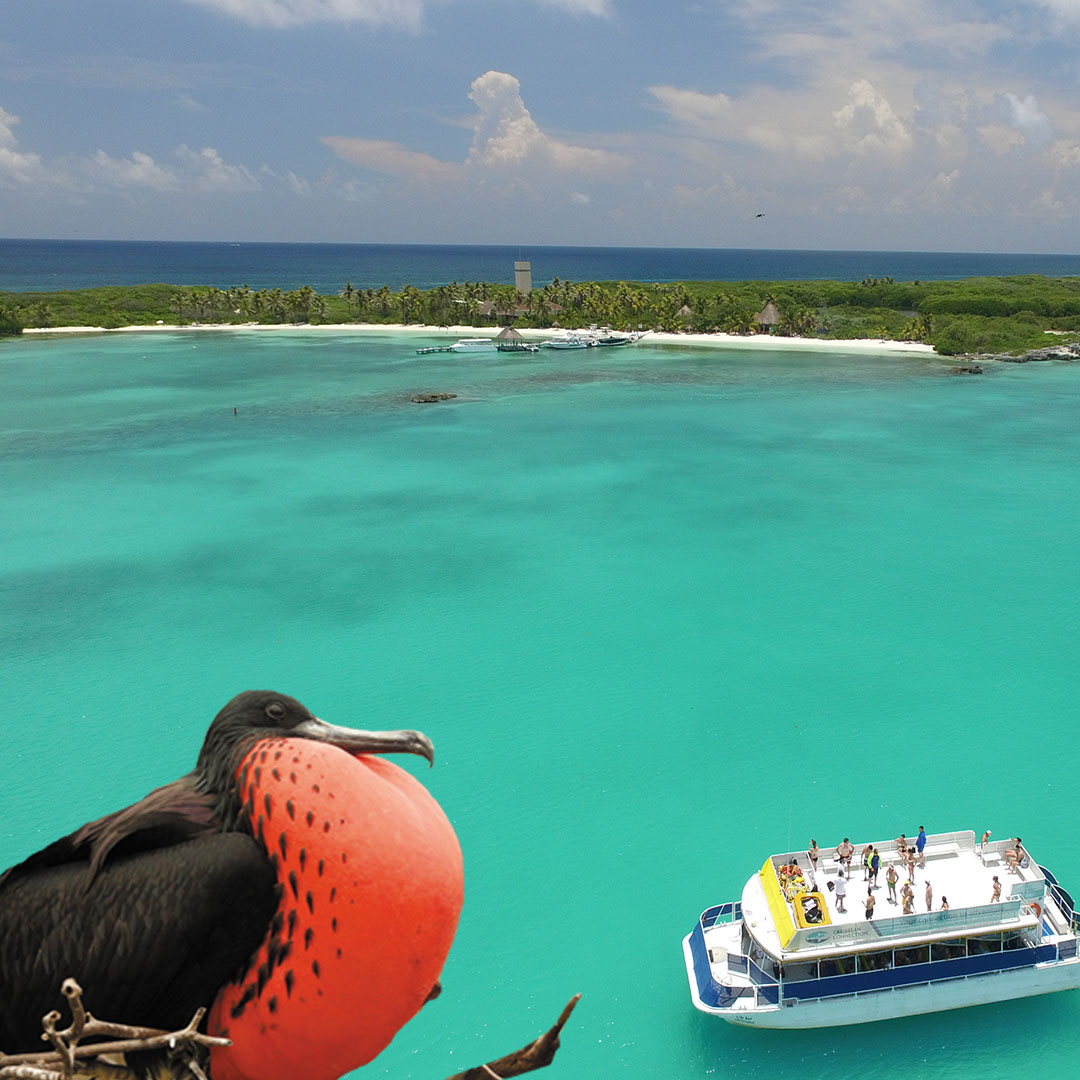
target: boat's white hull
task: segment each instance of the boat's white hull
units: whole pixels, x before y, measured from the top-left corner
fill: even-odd
[[[492,352],[496,351],[496,342],[492,339],[469,339],[460,341],[449,347],[452,351],[459,352]]]
[[[701,1003],[697,996],[688,937],[683,944],[694,1005],[700,1010],[737,1025],[781,1029],[816,1028],[857,1024],[962,1008],[1080,988],[1080,958],[933,982],[822,999],[743,1009],[710,1007]]]

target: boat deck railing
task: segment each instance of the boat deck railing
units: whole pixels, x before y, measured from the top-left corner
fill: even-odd
[[[1054,874],[1046,867],[1038,866],[1044,876],[1051,896],[1063,914],[1069,921],[1071,929],[1074,934],[1080,934],[1080,914],[1076,910],[1074,902],[1070,894],[1058,882]]]
[[[742,916],[740,901],[731,901],[707,909],[702,915],[699,921],[702,929],[708,929],[719,923],[732,923],[740,920]]]

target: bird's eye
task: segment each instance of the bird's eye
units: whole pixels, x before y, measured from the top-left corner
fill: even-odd
[[[275,721],[280,721],[284,719],[286,711],[283,705],[277,701],[273,701],[266,706],[264,711],[268,718]]]

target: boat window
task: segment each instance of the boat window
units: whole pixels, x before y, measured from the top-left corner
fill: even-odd
[[[818,966],[816,962],[786,963],[783,969],[783,973],[785,981],[802,981],[816,979],[818,976]]]
[[[1015,932],[1005,935],[1003,942],[1003,949],[1008,951],[1027,947],[1028,944],[1022,932]]]
[[[952,939],[948,941],[933,943],[931,953],[933,961],[948,960],[960,958],[966,956],[966,944],[965,939]]]
[[[855,958],[851,954],[822,960],[820,964],[820,972],[822,977],[826,977],[851,974],[855,972]]]
[[[892,950],[875,951],[858,955],[858,968],[860,972],[883,970],[888,969],[892,963]]]
[[[918,964],[924,964],[929,962],[929,947],[925,945],[895,950],[895,958],[894,962],[897,967]]]
[[[984,936],[969,938],[967,943],[968,947],[968,955],[977,955],[992,952],[997,952],[1001,950],[1001,932]]]

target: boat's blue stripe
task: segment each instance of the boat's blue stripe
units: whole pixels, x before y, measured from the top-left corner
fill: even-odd
[[[1052,944],[1029,949],[1022,949],[897,968],[873,972],[827,977],[799,982],[784,982],[784,998],[820,998],[925,982],[935,982],[957,977],[1032,965],[1057,958],[1057,950]]]

